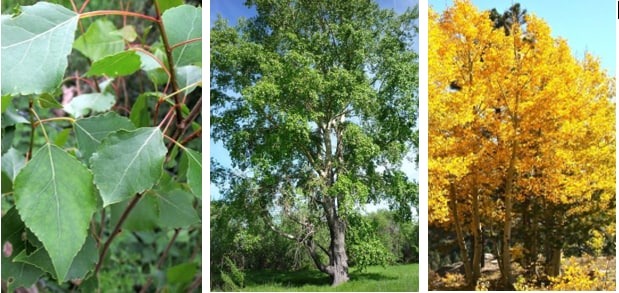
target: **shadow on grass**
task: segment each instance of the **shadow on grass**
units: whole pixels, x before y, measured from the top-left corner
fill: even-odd
[[[393,280],[397,280],[398,278],[394,276],[388,276],[380,273],[376,273],[372,272],[373,273],[367,272],[355,272],[350,274],[350,279],[353,280],[371,280],[376,281]]]
[[[276,283],[288,287],[301,287],[307,285],[317,285],[315,286],[329,285],[330,281],[329,276],[318,271],[308,270],[290,271],[259,270],[261,271],[250,271],[246,272],[246,285],[267,285]]]
[[[319,271],[315,270],[285,271],[261,270],[259,271],[250,271],[246,272],[246,277],[245,281],[248,286],[257,285],[261,285],[280,284],[287,287],[302,287],[308,285],[323,286],[327,286],[331,284],[329,276]],[[398,277],[388,276],[383,274],[371,272],[351,272],[350,277],[351,281],[371,280],[373,281],[386,280],[396,280]]]

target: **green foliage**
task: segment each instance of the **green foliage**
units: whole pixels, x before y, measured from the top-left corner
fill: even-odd
[[[43,2],[39,2],[32,6],[22,7],[19,15],[15,17],[2,16],[2,72],[7,73],[2,75],[2,95],[38,94],[50,91],[58,87],[62,79],[64,71],[68,65],[66,57],[70,52],[78,20],[78,15],[62,6]]]
[[[162,175],[162,166],[166,152],[161,131],[156,127],[140,128],[132,131],[120,130],[109,134],[101,143],[91,158],[92,170],[94,174],[94,180],[99,190],[105,206],[127,199],[136,193],[142,192],[147,189],[151,188]]]
[[[110,77],[113,77],[129,75],[140,69],[140,57],[133,51],[125,51],[108,56],[94,62],[89,70],[86,74],[86,76],[91,76],[106,75]]]
[[[224,291],[238,291],[239,289],[244,287],[245,274],[240,270],[237,267],[228,257],[225,257],[226,270],[221,270],[221,277],[224,283],[223,287]]]
[[[85,94],[78,96],[74,98],[64,107],[64,111],[65,111],[73,116],[78,118],[83,116],[89,113],[102,112],[107,111],[111,109],[115,102],[115,98],[112,94],[106,93],[93,93],[89,94]]]
[[[395,262],[395,257],[383,243],[379,238],[376,227],[369,221],[365,218],[359,215],[350,215],[347,221],[351,228],[348,230],[347,241],[351,262],[357,270],[364,271],[368,266],[375,265],[380,265],[384,266]]]
[[[118,34],[112,34],[117,31],[115,25],[110,21],[106,19],[98,19],[88,27],[87,31],[75,40],[73,47],[91,60],[97,61],[106,56],[115,54],[123,51],[125,45],[122,36]]]
[[[53,263],[55,272],[60,283],[65,278],[73,260],[84,243],[86,237],[90,219],[95,211],[95,199],[92,173],[73,157],[54,145],[48,144],[38,150],[31,160],[21,170],[14,181],[15,203],[21,217],[24,222],[44,245]]]
[[[266,225],[307,247],[317,267],[329,275],[338,266],[348,267],[348,263],[341,263],[349,249],[343,241],[347,229],[365,229],[345,224],[358,204],[386,200],[410,218],[411,209],[417,200],[416,184],[399,171],[404,158],[417,144],[415,126],[417,114],[417,54],[413,51],[417,10],[412,8],[398,16],[391,10],[383,10],[373,1],[258,1],[248,1],[248,6],[255,6],[258,15],[250,19],[241,19],[234,27],[219,17],[211,29],[211,121],[213,142],[221,141],[230,154],[232,170],[215,169],[210,172],[221,182],[216,182],[225,199],[238,207],[237,212],[251,211],[238,220],[264,221]],[[376,248],[380,241],[365,243],[361,240],[369,234],[358,234],[354,250],[361,266],[388,261],[387,250],[375,250],[365,258],[364,252]],[[344,247],[337,251],[329,251],[324,247]],[[326,237],[318,237],[326,231]]]
[[[114,9],[125,17],[122,27],[117,26],[123,18],[105,11],[92,12],[93,8],[110,8],[98,1],[87,2],[80,13],[64,1],[64,6],[42,2],[19,8],[16,15],[2,15],[2,240],[2,284],[10,292],[36,283],[46,291],[129,292],[141,287],[154,286],[156,291],[179,292],[199,290],[201,275],[200,250],[201,144],[193,139],[200,137],[201,73],[201,9],[168,1],[165,11],[168,21],[163,24],[153,20],[161,18],[163,13],[147,2],[129,14],[136,4]],[[143,58],[137,51],[147,56],[158,65],[184,74],[177,76],[165,72],[153,80],[143,66]],[[192,24],[183,28],[169,22],[192,15]],[[137,96],[159,98],[139,103],[135,100]],[[168,61],[163,52],[170,52],[177,59]],[[79,22],[88,30],[77,30]],[[182,159],[186,167],[180,169]]]

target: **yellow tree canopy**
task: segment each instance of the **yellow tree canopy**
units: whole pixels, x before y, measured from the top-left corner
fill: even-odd
[[[474,192],[487,195],[499,193],[504,183],[513,148],[517,146],[515,156],[514,200],[521,201],[528,196],[536,196],[555,203],[586,203],[595,192],[604,201],[615,200],[615,112],[614,81],[600,65],[596,58],[588,54],[580,61],[572,55],[565,39],[552,38],[550,27],[541,19],[533,15],[526,15],[526,25],[514,24],[508,36],[500,29],[494,29],[488,11],[479,11],[468,1],[458,1],[440,15],[431,9],[429,13],[429,48],[428,52],[429,76],[429,222],[435,225],[446,225],[451,221],[447,196],[451,182],[457,186],[460,208],[466,211],[466,199]],[[586,204],[576,208],[586,209]],[[495,200],[495,207],[501,205]]]

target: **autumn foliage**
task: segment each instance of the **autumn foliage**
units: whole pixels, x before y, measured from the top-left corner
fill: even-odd
[[[429,97],[429,172],[429,225],[456,233],[462,259],[470,260],[464,264],[467,282],[474,285],[480,274],[480,263],[485,242],[492,242],[499,261],[503,284],[509,288],[514,281],[511,271],[512,262],[518,261],[525,270],[532,270],[538,262],[544,265],[546,275],[558,275],[562,254],[570,245],[590,243],[587,249],[600,252],[604,244],[615,239],[615,81],[600,66],[598,59],[588,54],[581,58],[574,57],[565,39],[551,37],[551,28],[534,14],[516,15],[505,30],[497,28],[488,11],[479,11],[468,1],[456,1],[440,15],[431,9],[429,13],[428,87]],[[522,247],[521,254],[516,260],[512,254],[513,247]],[[472,245],[466,245],[466,239],[472,239]]]

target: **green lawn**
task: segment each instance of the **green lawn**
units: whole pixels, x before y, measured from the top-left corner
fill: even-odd
[[[292,272],[266,271],[250,271],[246,272],[245,287],[241,291],[259,291],[263,292],[284,291],[390,291],[418,291],[419,286],[418,269],[418,264],[408,264],[410,265],[376,266],[368,267],[365,272],[358,272],[351,268],[350,281],[337,287],[331,287],[329,283],[329,278],[327,275],[315,270],[308,270]]]

